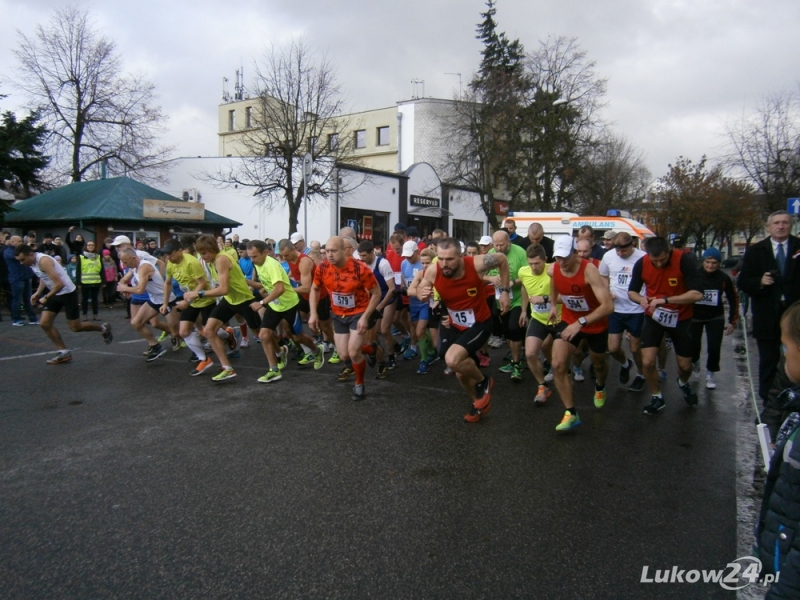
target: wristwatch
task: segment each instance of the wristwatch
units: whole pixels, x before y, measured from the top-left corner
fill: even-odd
[[[197,293],[199,298],[204,298],[204,290],[199,290]]]
[[[543,295],[542,298],[543,298],[543,302],[544,304],[548,304],[549,302],[549,295]]]
[[[581,327],[582,327],[587,325],[587,321],[585,317],[581,317],[577,320]]]

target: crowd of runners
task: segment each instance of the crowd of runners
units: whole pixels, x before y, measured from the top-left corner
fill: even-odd
[[[536,222],[523,237],[509,219],[502,230],[465,244],[436,229],[426,243],[399,223],[384,249],[370,241],[358,242],[354,231],[346,228],[322,245],[313,241],[309,247],[298,232],[280,242],[187,236],[168,240],[162,248],[135,248],[125,235],[107,241],[103,256],[113,253],[119,275],[114,292],[126,299],[132,329],[149,344],[143,359],[153,362],[171,350],[191,353],[191,377],[206,375],[214,383],[236,379],[235,362],[242,348],[261,345],[267,370],[257,381],[264,384],[282,380],[290,363],[319,370],[326,362],[341,366],[338,381],[353,381],[352,399],[364,399],[368,377],[387,379],[400,362],[411,364],[420,376],[436,369],[457,379],[470,401],[464,420],[475,423],[491,411],[494,376],[529,385],[533,403],[543,405],[556,393],[566,409],[556,431],[569,431],[581,423],[575,404],[575,383],[585,382],[583,366],[588,362],[595,410],[604,408],[607,379],[613,375],[634,394],[647,387],[651,396],[642,413],[655,415],[667,404],[661,390],[667,353],[673,349],[678,365],[678,386],[689,407],[698,403],[689,378],[700,369],[702,334],[706,332],[706,388],[715,389],[722,336],[731,333],[739,317],[737,294],[730,278],[720,270],[721,254],[712,247],[703,254],[701,265],[695,256],[657,236],[641,241],[624,232],[607,232],[599,245],[590,227],[550,240]],[[79,290],[60,260],[12,237],[13,257],[21,268],[30,268],[40,283],[29,300],[42,308],[39,324],[60,351],[47,362],[57,366],[73,359],[53,321],[62,309],[72,332],[99,332],[107,345],[114,340],[110,324],[80,320]],[[87,286],[100,282],[101,262],[92,256],[81,268]],[[505,346],[508,352],[501,366],[492,365],[489,349]]]

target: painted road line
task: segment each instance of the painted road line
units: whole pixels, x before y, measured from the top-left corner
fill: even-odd
[[[23,359],[33,357],[43,356],[52,354],[56,354],[59,350],[52,350],[50,351],[30,354],[7,357],[0,358],[0,361],[6,361],[10,360]],[[73,349],[69,349],[70,352],[79,350],[79,348],[75,348]]]

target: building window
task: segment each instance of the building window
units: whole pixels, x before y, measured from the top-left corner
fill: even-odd
[[[228,131],[233,131],[236,129],[235,110],[229,110],[228,115]]]
[[[252,115],[252,107],[248,106],[245,110],[246,110],[245,116],[246,124],[246,128],[252,128],[253,126]]]
[[[454,238],[465,242],[474,241],[478,241],[483,234],[483,223],[463,220],[454,220],[452,222]]]
[[[366,130],[356,130],[355,133],[355,148],[366,148]]]
[[[383,127],[377,127],[377,145],[382,146],[389,145],[390,141],[390,130],[388,125]]]
[[[339,146],[338,137],[339,137],[337,133],[332,133],[334,134],[329,134],[328,139],[328,150],[337,150]]]

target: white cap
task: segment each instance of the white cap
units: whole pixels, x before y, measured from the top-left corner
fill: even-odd
[[[406,241],[403,246],[401,257],[411,257],[418,249],[418,244],[414,241]]]
[[[492,237],[491,237],[487,235],[483,235],[478,242],[479,245],[483,245],[485,246],[492,245],[493,243]]]
[[[300,241],[304,241],[304,235],[298,232],[294,232],[296,233],[291,234],[290,238],[291,244],[295,244]]]
[[[574,248],[574,241],[571,235],[563,235],[555,240],[553,255],[554,257],[565,258],[571,254]]]
[[[120,236],[116,236],[111,245],[113,246],[117,246],[123,244],[132,244],[132,243],[129,237],[122,235],[118,235]]]

